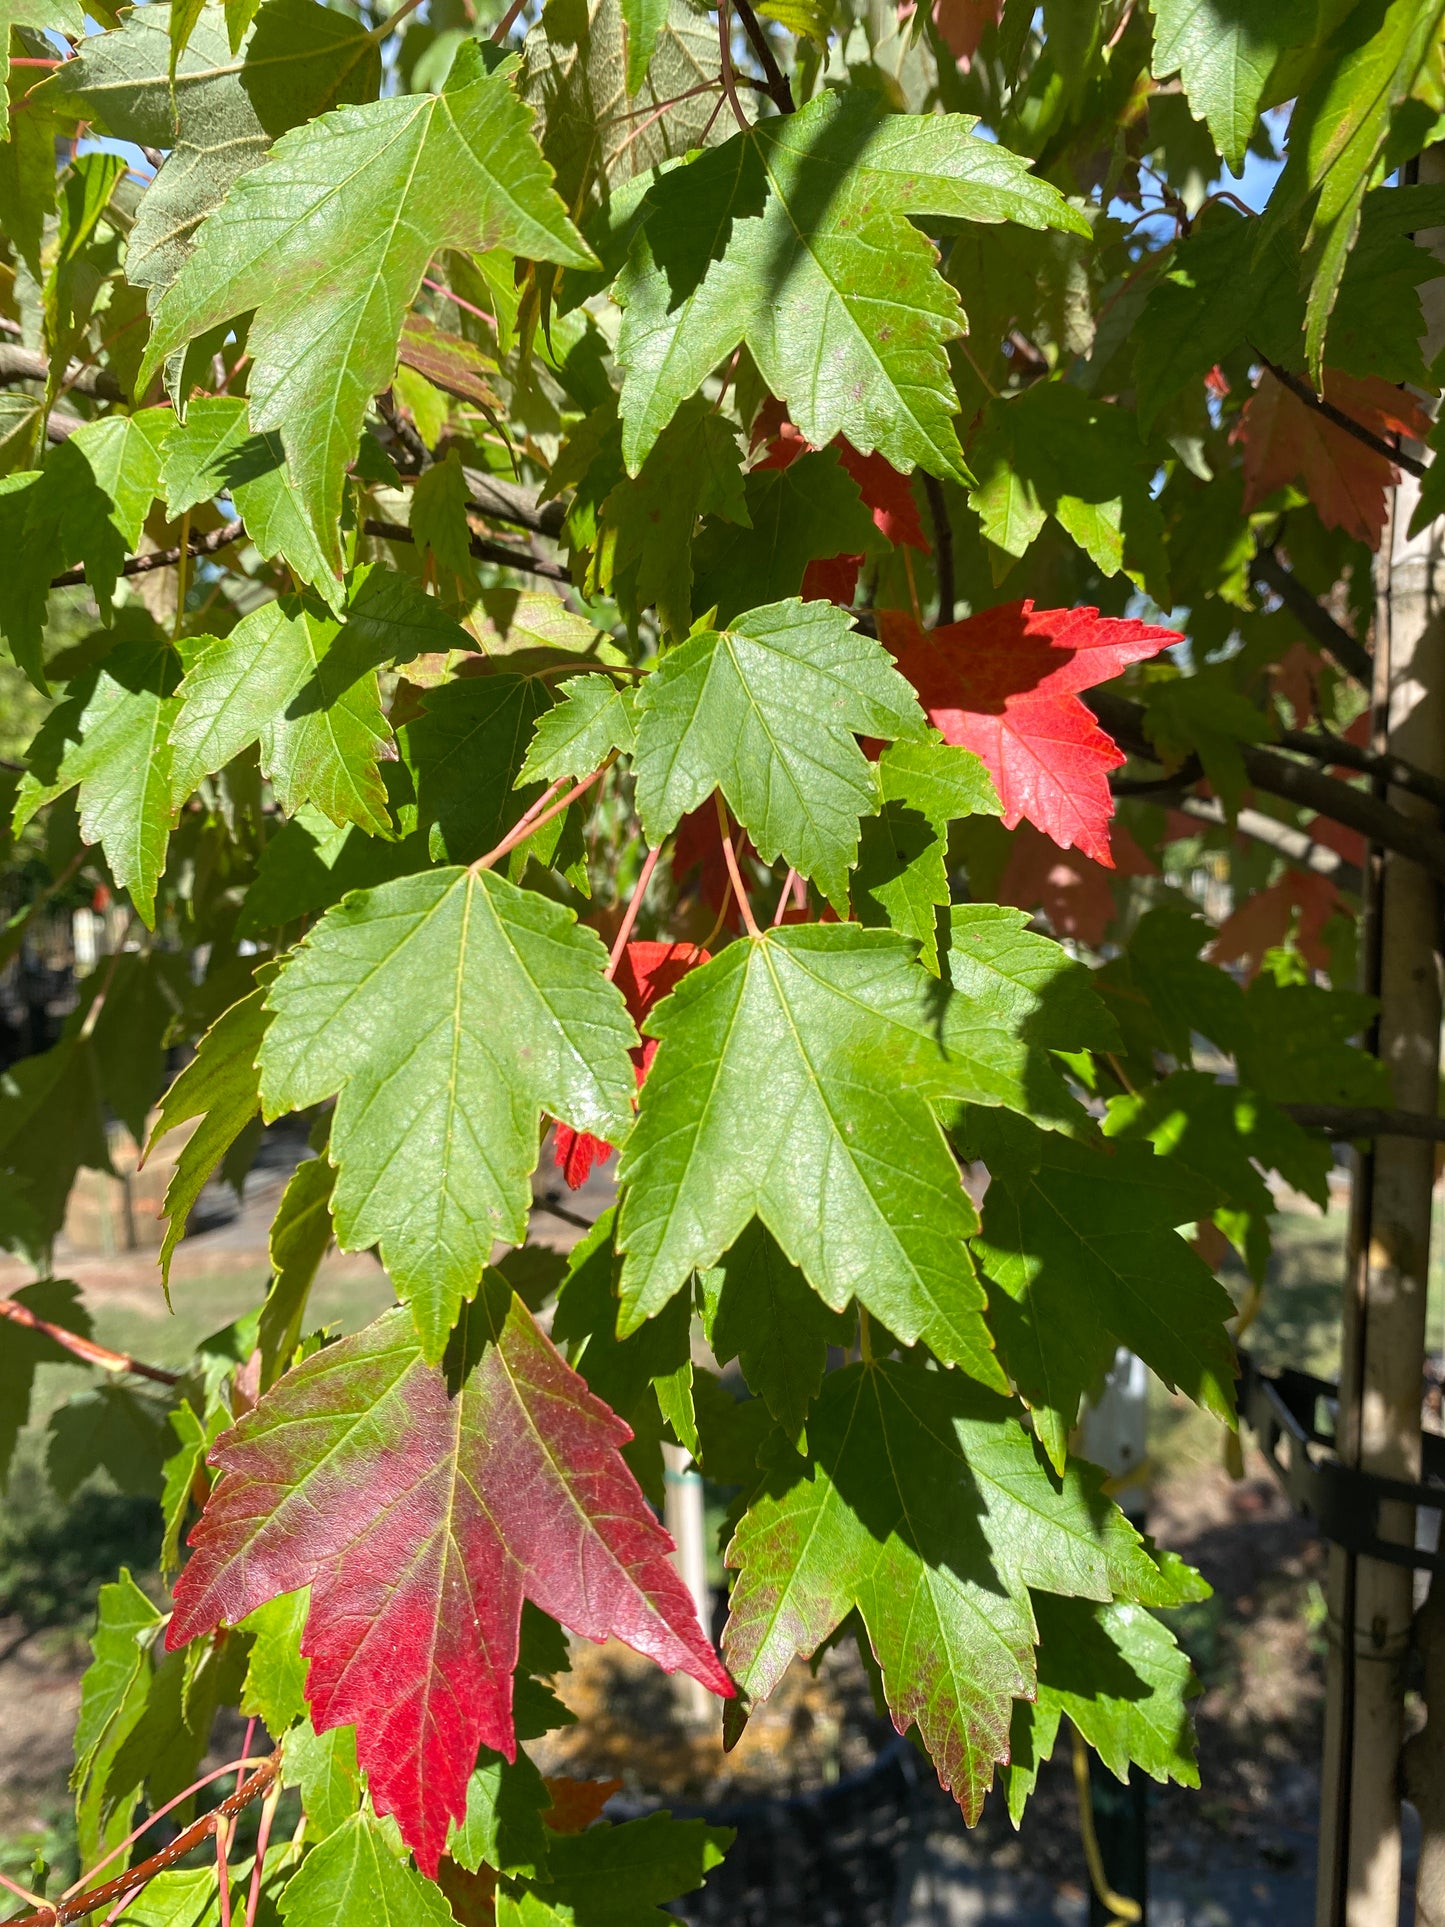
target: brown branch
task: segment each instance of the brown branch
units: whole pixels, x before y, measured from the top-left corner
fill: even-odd
[[[1361,870],[1327,846],[1319,843],[1306,832],[1248,807],[1239,810],[1231,826],[1217,798],[1174,792],[1163,782],[1153,792],[1152,800],[1170,804],[1207,827],[1230,828],[1233,833],[1261,844],[1298,866],[1329,878],[1336,886],[1357,896],[1363,896],[1363,876]]]
[[[172,1387],[180,1382],[180,1375],[139,1361],[130,1356],[99,1345],[77,1333],[39,1317],[26,1306],[11,1298],[0,1298],[0,1317],[44,1335],[83,1362],[109,1370],[132,1374]]]
[[[952,529],[942,484],[936,477],[922,472],[923,489],[929,505],[933,525],[935,565],[939,602],[937,626],[945,626],[953,621],[956,597]]]
[[[1379,1107],[1357,1107],[1333,1105],[1283,1104],[1278,1107],[1303,1128],[1321,1130],[1336,1141],[1383,1137],[1398,1137],[1439,1142],[1445,1141],[1445,1118]]]
[[[6,1927],[68,1927],[68,1923],[79,1920],[118,1900],[172,1867],[200,1843],[214,1835],[219,1820],[231,1821],[272,1784],[281,1768],[281,1748],[277,1748],[234,1793],[177,1835],[166,1847],[112,1880],[86,1892],[79,1893],[6,1924]]]
[[[532,555],[526,551],[474,536],[469,545],[471,554],[477,559],[531,573],[542,578],[571,586],[571,579],[566,569],[557,563]],[[362,525],[364,533],[385,540],[414,543],[416,539],[413,531],[400,525],[368,518]]]
[[[1315,762],[1343,766],[1419,796],[1445,811],[1445,781],[1396,756],[1378,753],[1319,731],[1280,730],[1277,739],[1278,747],[1308,756]]]
[[[780,68],[773,50],[749,0],[732,0],[748,38],[763,68],[766,79],[765,91],[783,115],[795,112],[795,104],[789,81]]]
[[[1283,563],[1271,547],[1257,553],[1251,568],[1257,585],[1261,583],[1278,597],[1284,607],[1345,672],[1368,691],[1372,685],[1373,665],[1369,651],[1353,636],[1339,624]]]
[[[241,538],[244,533],[244,524],[235,519],[208,533],[194,538],[186,544],[184,552],[192,557],[211,555]],[[168,549],[139,554],[125,559],[120,573],[126,577],[140,576],[177,565],[184,551],[179,546]],[[65,571],[50,580],[50,589],[81,585],[86,580],[84,567],[79,566]]]
[[[48,383],[51,366],[44,355],[20,345],[0,342],[0,388],[26,381]],[[124,392],[120,384],[108,370],[72,361],[67,370],[64,384],[70,390],[92,398],[113,402],[124,400]]]
[[[1377,435],[1320,395],[1305,381],[1272,362],[1251,345],[1251,351],[1274,378],[1305,405],[1322,415],[1362,444],[1417,478],[1424,478],[1430,466]]]
[[[560,501],[554,499],[539,504],[534,494],[522,486],[465,465],[462,472],[469,492],[468,510],[490,519],[510,522],[531,532],[553,538],[560,534],[566,518],[566,509]]]
[[[1433,826],[1413,820],[1375,796],[1259,745],[1242,743],[1237,747],[1252,788],[1309,810],[1361,833],[1366,839],[1417,863],[1430,874],[1445,881],[1445,834]],[[1127,753],[1156,762],[1160,759],[1145,730],[1145,712],[1142,705],[1108,691],[1093,690],[1085,698],[1102,725]]]

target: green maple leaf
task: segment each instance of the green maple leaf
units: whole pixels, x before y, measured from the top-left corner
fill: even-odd
[[[921,960],[934,975],[938,972],[937,911],[951,899],[946,866],[948,823],[978,813],[1000,815],[1001,807],[992,781],[978,756],[945,743],[931,730],[927,741],[896,742],[884,748],[877,765],[882,805],[878,817],[864,819],[852,890],[854,912],[865,925],[888,925],[919,942]]]
[[[324,1154],[299,1163],[287,1185],[268,1235],[268,1250],[273,1276],[258,1322],[257,1342],[261,1357],[261,1390],[266,1391],[288,1366],[302,1337],[302,1326],[311,1287],[332,1240],[331,1200],[336,1173]]]
[[[620,1824],[603,1822],[578,1833],[555,1834],[549,1839],[545,1877],[528,1882],[518,1895],[497,1894],[497,1927],[660,1927],[673,1917],[661,1904],[701,1886],[710,1870],[721,1862],[734,1836],[731,1828],[710,1826],[699,1820],[678,1820],[663,1811]]]
[[[476,599],[480,586],[476,563],[470,552],[471,530],[467,514],[470,491],[457,450],[451,449],[443,461],[435,462],[418,477],[411,493],[409,525],[420,549],[432,556],[440,590],[445,600],[470,603]]]
[[[1329,1143],[1306,1132],[1277,1107],[1238,1085],[1223,1084],[1205,1072],[1183,1070],[1155,1085],[1111,1100],[1103,1129],[1111,1139],[1148,1138],[1156,1150],[1214,1185],[1221,1199],[1213,1214],[1214,1220],[1243,1256],[1256,1280],[1263,1283],[1271,1250],[1270,1221],[1278,1207],[1260,1169],[1277,1169],[1290,1185],[1313,1199],[1323,1209],[1328,1209],[1328,1176],[1334,1158]]]
[[[1316,27],[1314,0],[1254,0],[1247,10],[1237,10],[1218,0],[1151,0],[1155,20],[1152,70],[1158,80],[1179,72],[1192,113],[1206,121],[1217,148],[1236,176],[1240,176],[1267,82],[1281,52],[1310,38]]]
[[[1145,1607],[1129,1603],[1104,1605],[1040,1594],[1034,1600],[1039,1629],[1037,1702],[1015,1702],[1006,1781],[1010,1814],[1017,1827],[1042,1762],[1051,1755],[1061,1718],[1066,1715],[1107,1767],[1123,1782],[1134,1764],[1157,1781],[1199,1786],[1188,1701],[1201,1690],[1188,1660],[1167,1627]]]
[[[16,26],[41,31],[47,30],[68,36],[72,40],[83,41],[85,34],[85,14],[77,0],[0,0],[0,92],[6,88],[10,71],[10,33]],[[0,141],[9,140],[8,121],[5,130],[0,133]]]
[[[170,730],[172,787],[178,807],[204,776],[222,768],[251,743],[259,743],[261,765],[287,815],[311,801],[335,824],[354,823],[373,835],[388,837],[393,833],[378,759],[392,739],[382,712],[376,670],[387,661],[404,660],[461,634],[440,609],[405,578],[376,565],[356,577],[343,620],[313,596],[290,596],[263,603],[223,638],[187,638],[188,665]]]
[[[1027,929],[1028,914],[999,904],[955,905],[948,919],[944,975],[956,993],[943,1009],[942,1036],[952,1062],[958,1067],[957,1094],[973,1104],[1006,1106],[1054,1128],[1085,1136],[1092,1128],[1051,1053],[1060,1050],[1112,1050],[1119,1042],[1115,1023],[1094,989],[1093,972],[1073,959],[1053,940]]]
[[[1389,1066],[1351,1041],[1365,1031],[1376,1007],[1373,999],[1359,993],[1312,984],[1281,984],[1261,972],[1244,996],[1244,1027],[1235,1047],[1241,1081],[1274,1101],[1388,1107],[1393,1103]]]
[[[849,1345],[855,1323],[850,1313],[836,1314],[824,1306],[760,1220],[753,1218],[717,1268],[703,1274],[705,1336],[720,1366],[737,1357],[750,1390],[761,1400],[789,1440],[800,1450],[806,1450],[805,1422],[809,1408],[823,1384],[829,1344]]]
[[[41,1269],[63,1224],[68,1196],[80,1166],[111,1173],[104,1119],[102,1086],[94,1039],[79,1036],[82,1020],[73,1018],[59,1042],[47,1051],[21,1059],[0,1076],[0,1173],[20,1192],[18,1212],[8,1199],[3,1243],[26,1251]]]
[[[70,1782],[75,1791],[78,1847],[89,1865],[127,1836],[139,1788],[109,1788],[110,1771],[125,1741],[144,1713],[152,1679],[149,1647],[163,1621],[160,1615],[123,1566],[118,1580],[99,1588],[96,1629],[91,1639],[92,1659],[81,1681],[81,1701],[74,1742],[75,1760]]]
[[[564,776],[578,779],[598,766],[615,749],[631,755],[636,741],[635,691],[605,675],[593,674],[571,678],[557,687],[557,703],[540,715],[516,783],[552,781]]]
[[[401,1296],[410,1301],[429,1360],[440,1358],[462,1302],[472,1294],[495,1241],[522,1244],[531,1200],[528,1178],[537,1163],[542,1112],[617,1143],[631,1127],[635,1078],[628,1050],[635,1038],[619,992],[602,978],[603,948],[595,933],[577,926],[571,912],[492,873],[445,869],[403,879],[350,897],[316,924],[267,995],[273,1020],[261,1048],[261,1093],[268,1118],[337,1096],[328,1154],[338,1170],[332,1212],[342,1249],[377,1245]]]
[[[301,580],[314,588],[339,612],[342,593],[316,532],[292,483],[279,433],[251,434],[244,400],[221,395],[197,400],[187,410],[185,421],[171,429],[162,446],[161,486],[171,518],[221,494],[230,494],[250,540],[264,559],[280,557]]]
[[[7,568],[0,582],[0,626],[19,665],[42,692],[46,690],[42,661],[42,641],[51,576],[80,562],[107,624],[111,619],[113,590],[127,556],[138,546],[144,521],[159,487],[161,442],[169,426],[169,411],[155,407],[128,416],[117,412],[83,424],[47,456],[43,470],[9,476],[0,485],[0,532],[7,540]]]
[[[829,1375],[809,1417],[806,1461],[778,1444],[725,1557],[736,1571],[723,1652],[739,1690],[755,1702],[771,1694],[794,1655],[811,1655],[854,1607],[860,1612],[879,1665],[890,1710],[900,1732],[915,1723],[936,1769],[972,1821],[1007,1750],[1013,1699],[1033,1695],[1035,1627],[1029,1587],[1102,1602],[1173,1593],[1178,1581],[1160,1571],[1124,1517],[1102,1494],[1103,1474],[1077,1461],[1052,1477],[1012,1405],[963,1376],[892,1361],[849,1366]]]
[[[436,1883],[425,1879],[408,1858],[399,1856],[381,1822],[367,1811],[358,1811],[340,1825],[310,1851],[282,1891],[277,1904],[282,1920],[294,1919],[299,1927],[310,1921],[351,1919],[395,1923],[397,1927],[454,1927],[452,1912]]]
[[[797,458],[784,471],[757,469],[746,478],[742,516],[732,516],[732,527],[710,522],[696,542],[694,603],[701,609],[714,608],[723,623],[763,603],[798,595],[809,562],[838,555],[878,555],[887,549],[855,484],[830,448]]]
[[[269,1021],[263,984],[225,1010],[202,1037],[195,1055],[163,1096],[147,1146],[147,1155],[167,1132],[195,1117],[202,1120],[183,1146],[167,1188],[163,1209],[168,1221],[159,1256],[163,1282],[168,1288],[170,1263],[203,1186],[259,1109],[258,1052]]]
[[[550,1792],[529,1755],[519,1750],[514,1763],[483,1747],[480,1762],[468,1784],[465,1818],[448,1841],[447,1855],[471,1873],[485,1865],[514,1876],[545,1876],[551,1835],[541,1816],[552,1804]]]
[[[351,823],[339,826],[308,803],[279,828],[265,845],[254,881],[244,900],[235,930],[238,937],[253,937],[330,907],[351,890],[368,888],[426,867],[428,858],[426,834],[413,832],[392,841],[375,838]],[[383,780],[403,766],[388,763],[382,767]]]
[[[664,632],[674,638],[686,636],[692,624],[693,532],[699,516],[713,515],[727,522],[751,526],[736,431],[703,397],[686,401],[651,449],[636,480],[622,480],[602,502],[598,574],[603,587],[609,589],[634,625],[643,607],[655,607]],[[753,602],[772,599],[759,591]],[[778,593],[792,593],[796,582]]]
[[[825,92],[793,115],[764,121],[656,181],[616,292],[625,309],[617,350],[625,375],[621,398],[626,464],[634,474],[674,410],[743,341],[770,391],[784,400],[803,438],[820,449],[841,433],[861,452],[881,451],[894,467],[968,478],[952,421],[956,406],[944,344],[965,331],[957,294],[937,274],[935,250],[911,222],[1001,221],[1085,231],[1081,217],[1018,156],[973,134],[969,116],[892,116],[872,91]]]
[[[0,1493],[8,1480],[15,1444],[29,1415],[35,1371],[38,1365],[76,1365],[81,1361],[44,1333],[16,1324],[7,1329],[5,1346],[0,1353]],[[21,1287],[11,1295],[36,1316],[86,1338],[92,1335],[92,1322],[79,1297],[79,1287],[68,1281],[45,1280]]]
[[[1011,1377],[1035,1413],[1036,1426],[1056,1467],[1064,1464],[1066,1440],[1083,1394],[1105,1374],[1120,1344],[1138,1353],[1161,1378],[1227,1422],[1233,1422],[1235,1357],[1225,1323],[1235,1311],[1231,1299],[1175,1228],[1210,1215],[1218,1199],[1213,1186],[1140,1143],[1116,1143],[1107,1156],[1052,1133],[1037,1133],[1032,1174],[1007,1173],[990,1188],[974,1256],[996,1289],[989,1295],[992,1325]]]
[[[363,1788],[357,1759],[355,1726],[344,1725],[316,1734],[308,1717],[286,1731],[283,1746],[285,1784],[297,1786],[305,1813],[308,1839],[317,1843],[338,1830],[360,1807]]]
[[[1142,442],[1133,415],[1118,406],[1096,400],[1068,382],[1044,380],[1012,398],[992,400],[968,452],[980,479],[968,499],[982,521],[984,538],[1000,552],[992,557],[995,581],[1001,581],[1032,545],[1051,515],[1105,576],[1123,573],[1168,605],[1163,517],[1150,492],[1155,463]]]
[[[121,641],[93,668],[80,674],[40,729],[27,755],[28,769],[19,789],[14,820],[17,833],[47,804],[77,786],[81,834],[86,843],[101,843],[117,885],[128,890],[142,920],[153,929],[156,886],[164,866],[172,816],[170,728],[179,713],[180,657],[166,640]]]
[[[719,788],[766,863],[781,855],[804,876],[815,877],[836,906],[847,901],[847,873],[857,853],[859,816],[876,812],[880,801],[875,777],[852,732],[887,738],[921,736],[926,726],[914,694],[877,642],[854,632],[849,616],[827,604],[790,601],[755,609],[723,631],[702,631],[667,653],[636,695],[637,737],[634,759],[639,810],[649,844],[655,845]]]
[[[340,564],[338,526],[346,467],[355,455],[369,400],[392,379],[405,316],[433,254],[446,247],[475,251],[501,246],[531,258],[586,265],[593,259],[572,228],[531,135],[529,113],[513,91],[510,72],[485,75],[477,48],[461,48],[444,94],[410,95],[337,110],[282,136],[265,165],[242,177],[201,230],[196,247],[158,307],[139,382],[146,383],[167,357],[209,329],[254,310],[248,338],[250,419],[254,431],[280,430],[295,484],[335,567]]]
[[[926,1099],[952,1076],[929,1007],[932,985],[903,937],[848,925],[811,925],[738,942],[686,977],[645,1022],[661,1042],[641,1092],[638,1120],[618,1170],[624,1190],[619,1246],[625,1253],[619,1331],[629,1332],[667,1303],[694,1271],[716,1264],[757,1214],[828,1306],[840,1312],[854,1295],[906,1344],[921,1339],[941,1358],[1001,1385],[964,1244],[976,1217]]]

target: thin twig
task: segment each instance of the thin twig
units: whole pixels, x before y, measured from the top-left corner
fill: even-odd
[[[1359,1107],[1285,1103],[1279,1107],[1303,1128],[1323,1131],[1333,1140],[1340,1141],[1391,1136],[1440,1142],[1445,1140],[1445,1118],[1381,1107]]]
[[[512,0],[510,4],[491,36],[492,43],[499,45],[505,40],[513,25],[522,11],[526,0]]]
[[[272,1784],[280,1770],[281,1752],[279,1747],[270,1757],[244,1762],[257,1768],[244,1787],[177,1835],[165,1848],[103,1885],[82,1893],[83,1883],[122,1852],[163,1815],[206,1785],[236,1769],[234,1761],[193,1783],[147,1819],[92,1868],[55,1903],[43,1905],[39,1910],[10,1923],[6,1927],[65,1927],[122,1898],[176,1864],[211,1835],[222,1819],[230,1821]]]
[[[244,523],[234,519],[215,530],[191,539],[187,545],[187,552],[192,558],[208,556],[236,541],[244,534]],[[120,572],[124,577],[132,577],[175,566],[181,560],[181,547],[173,548],[140,554],[128,558],[123,562]],[[52,578],[49,585],[53,589],[82,585],[86,579],[84,566],[78,566],[67,570]]]
[[[610,954],[605,976],[609,981],[614,978],[631,935],[647,889],[661,854],[661,845],[649,850],[637,882],[632,892]]]
[[[474,536],[469,545],[471,554],[478,559],[513,568],[571,586],[569,572],[558,564],[535,556],[526,551]],[[384,521],[368,519],[362,524],[364,533],[384,540],[415,543],[416,537],[410,529]]]
[[[773,50],[749,0],[732,0],[750,42],[764,70],[767,80],[766,91],[782,115],[795,112],[795,104],[789,81],[780,68]]]
[[[1326,733],[1311,731],[1281,729],[1276,739],[1279,748],[1305,755],[1318,763],[1339,765],[1376,778],[1384,783],[1414,793],[1445,811],[1445,781],[1392,754],[1380,754]]]
[[[497,861],[547,822],[561,813],[598,781],[614,763],[618,752],[614,751],[587,777],[574,785],[550,807],[540,814],[524,816],[493,849],[470,865],[473,872],[491,869]]]
[[[936,477],[923,472],[922,480],[933,523],[935,568],[939,605],[936,625],[944,626],[953,622],[956,598],[952,530],[942,484]]]
[[[1372,431],[1319,394],[1305,381],[1272,362],[1251,344],[1251,349],[1262,365],[1277,381],[1306,406],[1320,414],[1364,445],[1417,478],[1423,478],[1428,472],[1429,466]]]
[[[139,1361],[127,1354],[111,1350],[38,1316],[26,1306],[11,1298],[0,1298],[0,1317],[42,1334],[83,1362],[111,1371],[135,1375],[163,1385],[174,1386],[180,1382],[180,1375]]]
[[[1373,681],[1373,662],[1369,650],[1339,624],[1281,560],[1273,548],[1263,548],[1256,555],[1251,566],[1256,585],[1260,584],[1277,596],[1284,607],[1314,641],[1330,655],[1342,670],[1368,691]]]
[[[724,861],[748,934],[755,938],[761,935],[753,914],[749,898],[745,889],[731,839],[727,810],[720,792],[715,790],[714,796]]]

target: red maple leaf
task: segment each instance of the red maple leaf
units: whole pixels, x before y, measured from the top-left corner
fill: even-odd
[[[1223,922],[1207,953],[1210,961],[1221,964],[1249,960],[1249,977],[1256,975],[1266,952],[1285,943],[1293,927],[1295,948],[1312,969],[1328,970],[1331,956],[1321,936],[1326,925],[1337,912],[1350,913],[1334,882],[1317,872],[1288,869],[1271,885],[1248,898]]]
[[[1402,479],[1394,464],[1306,403],[1265,370],[1231,437],[1242,445],[1246,513],[1284,484],[1299,481],[1322,521],[1378,549],[1386,516],[1386,493]],[[1377,376],[1353,377],[1329,369],[1324,372],[1324,399],[1380,438],[1393,433],[1424,441],[1434,425],[1413,398]]]
[[[1031,911],[1041,909],[1056,936],[1074,938],[1096,949],[1103,940],[1117,911],[1109,870],[1076,851],[1065,852],[1026,822],[1019,824],[997,891],[998,902]],[[1124,827],[1116,824],[1113,835],[1114,871],[1129,876],[1157,874],[1156,868]]]
[[[669,1557],[672,1547],[619,1453],[633,1434],[566,1364],[498,1274],[488,1272],[455,1333],[444,1369],[425,1364],[409,1311],[399,1308],[296,1365],[210,1452],[222,1474],[190,1539],[195,1550],[178,1583],[165,1643],[172,1650],[224,1623],[232,1626],[268,1600],[309,1585],[311,1598],[300,1650],[310,1661],[306,1692],[317,1731],[352,1723],[376,1808],[394,1816],[423,1873],[434,1878],[451,1822],[464,1816],[468,1781],[482,1744],[515,1759],[512,1693],[524,1596],[573,1632],[598,1642],[615,1635],[669,1671],[684,1670],[724,1698],[734,1691]]]
[[[628,943],[613,980],[623,993],[630,1016],[638,1029],[651,1007],[669,993],[688,971],[709,960],[710,953],[694,944],[641,941]],[[592,1169],[610,1159],[614,1147],[608,1142],[558,1121],[554,1124],[553,1157],[569,1188],[576,1190],[585,1183]],[[658,1046],[656,1039],[646,1039],[631,1051],[639,1089]]]
[[[879,453],[863,455],[841,434],[828,445],[838,453],[840,464],[856,484],[877,528],[891,544],[929,553],[932,548],[925,534],[909,479],[893,468]],[[768,451],[756,465],[760,469],[785,469],[813,448],[786,417],[785,404],[771,396],[761,406],[752,429],[751,444],[754,449],[766,441]],[[824,599],[846,607],[854,600],[862,554],[841,554],[807,564],[801,589],[802,600]]]
[[[1183,639],[1177,633],[1134,620],[1101,617],[1095,608],[1038,611],[1027,601],[990,609],[960,622],[926,631],[901,610],[880,612],[880,635],[946,741],[972,750],[985,762],[998,791],[1008,829],[1026,818],[1064,848],[1075,846],[1098,863],[1113,868],[1107,827],[1113,807],[1107,774],[1127,760],[1077,694]]]

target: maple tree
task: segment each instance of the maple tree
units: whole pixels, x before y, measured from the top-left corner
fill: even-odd
[[[64,1498],[97,1471],[161,1504],[158,1575],[103,1586],[74,1745],[79,1876],[63,1918],[568,1923],[653,1921],[722,1861],[728,1830],[659,1815],[610,1824],[602,1788],[544,1782],[526,1747],[559,1720],[567,1638],[617,1639],[713,1691],[729,1744],[797,1658],[854,1637],[888,1707],[972,1820],[992,1791],[1017,1821],[1065,1720],[1112,1772],[1195,1783],[1190,1669],[1169,1618],[1204,1582],[1133,1529],[1074,1447],[1077,1418],[1122,1347],[1222,1423],[1234,1423],[1233,1301],[1205,1252],[1265,1277],[1275,1180],[1326,1203],[1330,1145],[1295,1109],[1391,1106],[1351,974],[1367,838],[1445,877],[1445,841],[1384,784],[1438,809],[1434,779],[1373,753],[1368,708],[1371,566],[1402,469],[1423,474],[1419,523],[1441,509],[1424,319],[1445,195],[1412,167],[1445,104],[1445,3],[1168,0],[1036,9],[1007,0],[722,0],[402,0],[158,0],[137,8],[0,0],[8,116],[0,162],[0,630],[32,730],[3,767],[7,964],[64,908],[109,903],[114,936],[50,1041],[0,1073],[0,1245],[35,1271],[0,1307],[0,1479],[7,1474],[40,1365],[96,1372],[49,1420],[48,1477]],[[208,1182],[242,1183],[265,1126],[295,1115],[310,1135],[271,1224],[265,1297],[176,1373],[107,1351],[52,1257],[78,1173],[116,1171],[126,1141],[170,1162],[157,1294]],[[734,1498],[719,1554],[730,1603],[716,1651],[653,1513],[667,1444]],[[317,1329],[309,1294],[330,1246],[376,1254],[398,1303],[347,1337]],[[564,1263],[529,1247],[537,1174],[617,1191]],[[236,1707],[269,1737],[230,1789],[202,1771],[218,1712]],[[132,1828],[171,1802],[191,1862],[147,1854]],[[260,1802],[250,1861],[226,1859],[234,1819]],[[34,1893],[15,1917],[50,1927],[59,1898]],[[283,1790],[305,1824],[270,1842]]]

